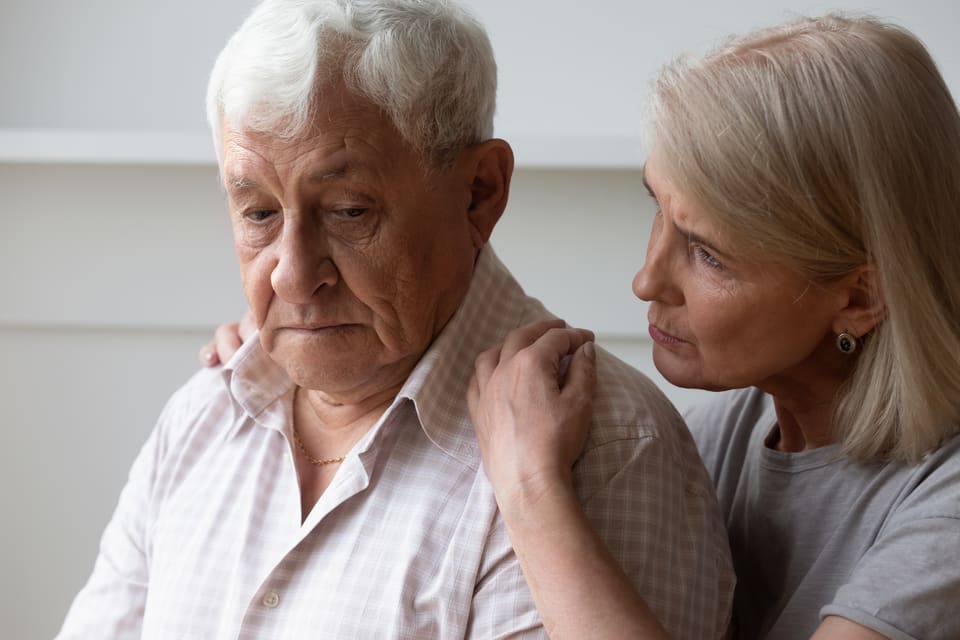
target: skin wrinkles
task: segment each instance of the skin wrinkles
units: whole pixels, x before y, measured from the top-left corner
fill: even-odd
[[[320,104],[315,122],[324,123],[308,136],[287,142],[273,139],[267,134],[232,130],[227,122],[224,133],[224,174],[243,282],[264,350],[288,372],[297,384],[308,389],[311,402],[332,406],[357,405],[358,409],[394,396],[417,361],[454,312],[466,292],[478,246],[467,214],[471,198],[469,180],[460,175],[458,167],[427,177],[418,158],[377,109],[348,94],[331,105]]]
[[[757,386],[791,407],[791,413],[807,414],[815,408],[828,407],[847,372],[847,365],[833,345],[836,319],[846,303],[841,287],[812,286],[806,277],[781,265],[737,258],[705,209],[687,198],[661,171],[654,155],[645,166],[645,180],[660,206],[649,241],[646,262],[634,279],[634,294],[650,303],[648,317],[654,342],[653,356],[657,367],[671,383],[684,387],[717,390]],[[664,340],[658,331],[677,337],[679,341]]]

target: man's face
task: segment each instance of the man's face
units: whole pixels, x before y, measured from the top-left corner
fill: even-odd
[[[419,159],[377,108],[345,91],[330,92],[317,111],[313,130],[294,141],[279,140],[267,134],[225,129],[223,171],[244,289],[259,329],[262,348],[302,387],[321,391],[336,402],[353,403],[399,386],[459,305],[468,289],[478,245],[469,221],[470,183],[458,167],[425,175]]]

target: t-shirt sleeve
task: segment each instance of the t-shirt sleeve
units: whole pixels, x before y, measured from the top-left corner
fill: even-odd
[[[839,588],[832,602],[821,609],[821,616],[835,615],[844,617],[884,634],[893,639],[954,640],[960,636],[960,561],[960,465],[954,456],[928,475],[895,510],[844,585]]]

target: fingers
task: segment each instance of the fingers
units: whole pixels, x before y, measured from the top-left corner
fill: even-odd
[[[508,334],[501,349],[500,358],[504,360],[510,359],[519,351],[529,346],[538,340],[542,336],[552,329],[558,329],[566,326],[565,321],[559,320],[550,320],[533,323],[513,330]]]
[[[468,386],[467,393],[468,410],[474,423],[477,422],[477,410],[479,398],[479,388],[476,373],[471,379]]]
[[[542,354],[543,359],[555,358],[557,362],[564,356],[575,353],[581,346],[594,340],[594,334],[588,330],[569,328],[551,328],[528,347]]]
[[[532,478],[567,474],[585,445],[591,421],[592,400],[596,378],[596,356],[592,332],[567,328],[562,322],[552,321],[523,327],[510,333],[502,346],[486,350],[476,357],[474,374],[467,389],[467,403],[486,472],[492,483],[498,500],[514,491],[516,487]],[[565,380],[560,374],[561,360],[569,363]]]
[[[220,325],[215,332],[215,343],[218,356],[222,362],[226,362],[239,349],[242,344],[241,338],[239,334],[239,324],[235,322]]]
[[[245,342],[256,332],[257,328],[255,320],[248,308],[239,322],[227,323],[221,325],[216,328],[213,340],[202,347],[199,353],[199,358],[202,364],[210,367],[227,362],[240,347]]]
[[[572,354],[583,343],[594,339],[593,333],[589,330],[569,328],[565,322],[559,319],[538,322],[513,330],[506,337],[500,352],[500,360],[509,360],[520,351],[533,345],[540,343],[540,347],[556,351],[558,355]]]
[[[468,410],[479,439],[482,441],[483,433],[479,428],[484,424],[482,418],[481,392],[476,374],[471,379],[468,387],[467,394]]]
[[[520,354],[524,354],[523,361],[516,363],[516,368],[545,372],[558,382],[564,377],[569,355],[573,354],[584,344],[594,340],[594,335],[590,330],[568,328],[562,320],[550,320],[535,323],[515,329],[508,334],[502,346],[493,348],[483,352],[476,358],[474,378],[478,385],[479,392],[483,393],[485,386],[498,369],[512,365],[515,358]]]
[[[475,370],[471,385],[476,383],[478,394],[482,393],[500,362],[509,360],[520,350],[528,346],[550,329],[565,326],[564,322],[560,320],[552,320],[534,323],[515,329],[508,334],[503,344],[494,347],[479,354],[475,361]]]
[[[492,378],[497,375],[519,380],[526,378],[528,382],[539,379],[555,389],[567,388],[570,384],[566,381],[567,369],[571,362],[571,355],[577,354],[575,361],[576,368],[575,384],[570,388],[592,393],[595,375],[592,343],[588,355],[580,352],[583,346],[593,341],[594,334],[588,330],[568,328],[560,319],[535,323],[511,331],[502,346],[486,350],[477,356],[468,394],[468,402],[472,400],[477,406]],[[523,358],[517,358],[522,352]]]
[[[216,366],[220,361],[216,351],[216,346],[215,341],[210,341],[201,348],[198,354],[198,358],[203,366],[210,367]]]
[[[500,361],[501,351],[501,347],[496,347],[485,351],[478,355],[475,361],[475,369],[472,382],[477,385],[478,392],[482,393],[493,374]]]
[[[592,399],[596,384],[596,352],[594,344],[588,341],[583,343],[571,357],[563,384],[561,386],[561,396],[577,395]]]
[[[198,356],[201,363],[205,366],[212,367],[227,362],[246,340],[256,332],[256,324],[249,309],[239,322],[225,323],[220,325],[215,329],[214,338],[200,349]]]

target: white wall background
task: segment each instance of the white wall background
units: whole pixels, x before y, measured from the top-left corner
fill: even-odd
[[[201,109],[206,76],[217,52],[252,4],[247,0],[82,0],[0,0],[0,207],[0,398],[6,419],[0,439],[0,493],[5,520],[0,535],[0,637],[21,639],[48,638],[54,634],[71,599],[91,569],[100,532],[111,512],[128,467],[168,395],[196,368],[195,353],[217,323],[237,317],[243,308],[226,218]],[[724,35],[798,15],[839,8],[874,12],[913,29],[927,42],[956,95],[960,86],[960,57],[953,46],[960,8],[953,0],[876,0],[868,3],[741,0],[732,3],[540,0],[473,0],[469,3],[488,27],[498,55],[501,83],[498,134],[513,142],[519,164],[509,211],[495,234],[494,245],[527,288],[572,323],[596,328],[601,342],[644,370],[651,372],[643,306],[630,295],[630,280],[641,262],[651,211],[638,180],[642,153],[638,137],[645,84],[661,63],[684,51],[703,51]],[[692,403],[700,394],[673,389],[651,371],[677,405]]]

